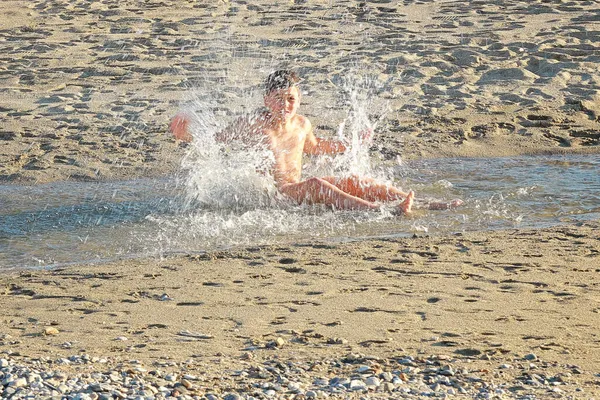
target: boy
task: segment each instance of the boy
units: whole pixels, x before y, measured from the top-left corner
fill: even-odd
[[[322,204],[332,206],[337,209],[362,210],[378,210],[381,206],[379,202],[385,202],[403,199],[397,208],[404,213],[410,213],[414,200],[414,191],[405,193],[394,187],[377,183],[371,179],[352,176],[344,178],[328,177],[301,179],[302,154],[332,154],[343,153],[347,148],[341,141],[318,138],[314,135],[311,123],[307,118],[297,113],[301,98],[300,91],[296,85],[299,79],[292,70],[279,70],[269,75],[266,81],[264,100],[266,110],[262,112],[254,119],[242,118],[234,125],[217,134],[217,141],[241,140],[254,143],[261,142],[268,146],[274,156],[273,174],[278,190],[299,203]],[[188,130],[189,118],[183,114],[178,114],[172,120],[170,128],[175,138],[189,143],[193,138]],[[363,135],[363,139],[369,138],[369,132]]]

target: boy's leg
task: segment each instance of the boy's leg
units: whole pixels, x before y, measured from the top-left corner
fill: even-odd
[[[311,178],[301,182],[284,184],[279,188],[281,192],[287,195],[295,200],[299,203],[322,204],[333,206],[338,209],[347,209],[362,210],[379,209],[379,205],[357,197],[343,191],[339,188],[324,179],[318,178]]]
[[[347,193],[365,200],[372,202],[382,201],[383,202],[405,199],[408,195],[408,194],[392,186],[378,183],[374,180],[370,178],[361,178],[352,174],[352,176],[340,178],[338,177],[323,177],[324,180],[334,185],[343,191]]]
[[[298,183],[291,183],[280,186],[280,191],[294,199],[300,203],[307,202],[310,204],[318,203],[333,206],[338,209],[365,210],[373,210],[381,208],[378,204],[358,197],[346,192],[324,179],[320,178],[312,178]],[[404,201],[397,206],[403,213],[410,213],[414,199],[414,194],[412,191],[406,194]]]
[[[370,178],[363,178],[353,175],[351,176],[342,178],[336,177],[324,177],[323,179],[339,188],[343,191],[352,195],[371,202],[375,202],[379,201],[384,202],[404,199],[403,203],[413,202],[407,200],[409,194],[402,191],[390,185],[378,183],[374,180]],[[463,200],[456,199],[449,202],[437,201],[430,201],[425,203],[425,207],[431,210],[444,210],[454,208],[463,204]],[[404,204],[400,204],[401,209]]]

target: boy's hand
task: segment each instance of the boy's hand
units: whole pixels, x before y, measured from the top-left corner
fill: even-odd
[[[185,142],[192,142],[192,136],[189,131],[189,125],[190,119],[188,115],[184,113],[179,113],[172,118],[170,125],[170,130],[176,139],[181,140]]]
[[[373,136],[373,129],[371,128],[367,128],[367,129],[363,131],[359,134],[359,138],[361,142],[361,143],[370,142]]]

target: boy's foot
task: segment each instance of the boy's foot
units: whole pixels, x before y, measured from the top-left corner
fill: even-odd
[[[408,194],[406,198],[398,205],[399,210],[403,212],[405,214],[409,214],[411,211],[414,201],[414,193],[411,189]]]
[[[455,199],[449,202],[432,202],[428,204],[429,211],[430,210],[445,210],[455,208],[461,206],[464,202],[459,199]]]

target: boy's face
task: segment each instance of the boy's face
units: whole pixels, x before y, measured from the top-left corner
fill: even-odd
[[[300,103],[300,93],[297,87],[294,86],[287,89],[281,89],[275,90],[265,95],[264,101],[265,105],[274,115],[279,116],[287,120],[288,119],[293,117],[296,113]]]

